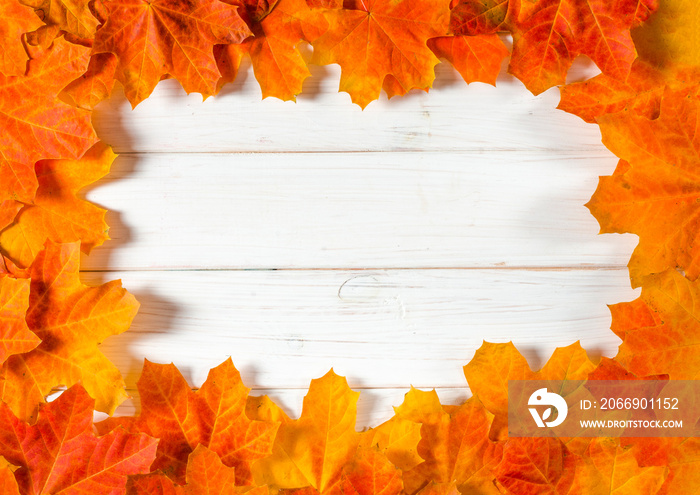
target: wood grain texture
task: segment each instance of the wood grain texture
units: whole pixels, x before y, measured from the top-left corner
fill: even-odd
[[[617,159],[601,145],[598,128],[557,110],[557,89],[533,98],[520,83],[503,74],[496,89],[476,83],[468,87],[447,67],[438,68],[438,82],[429,95],[416,91],[404,98],[374,102],[363,113],[336,89],[339,72],[335,67],[316,68],[297,104],[261,99],[250,69],[220,96],[202,103],[198,95],[186,96],[174,81],[165,81],[132,113],[121,93],[98,107],[94,119],[99,135],[122,154],[109,177],[85,193],[87,198],[108,209],[113,240],[83,259],[83,279],[92,285],[119,277],[143,304],[130,332],[107,340],[101,347],[120,369],[134,398],[117,411],[128,415],[139,409],[135,386],[144,358],[177,364],[194,387],[203,382],[209,369],[230,356],[256,394],[268,392],[296,417],[310,380],[333,368],[362,393],[358,429],[386,420],[410,386],[438,389],[446,403],[455,403],[469,395],[462,369],[483,341],[513,341],[536,369],[546,361],[554,348],[580,339],[592,355],[614,355],[619,341],[611,331],[607,304],[634,299],[625,265],[636,242],[635,236],[597,236],[598,225],[583,205],[594,191],[599,175],[611,174]],[[572,77],[590,75],[590,65],[572,70]]]
[[[616,160],[604,149],[593,153],[525,150],[516,154],[512,152],[276,153],[235,154],[167,153],[124,155],[115,162],[110,178],[87,196],[112,212],[107,217],[113,242],[84,259],[84,270],[117,269],[320,268],[547,267],[623,266],[637,241],[637,236],[597,236],[598,224],[583,205],[597,185],[598,176],[613,171]]]

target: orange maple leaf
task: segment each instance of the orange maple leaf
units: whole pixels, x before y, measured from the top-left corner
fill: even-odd
[[[16,418],[5,403],[0,404],[0,454],[11,463],[20,467],[15,474],[22,493],[30,495],[51,494],[96,493],[124,494],[128,475],[147,472],[155,454],[157,440],[144,434],[128,434],[122,428],[97,438],[92,430],[92,416],[95,402],[80,385],[75,385],[62,394],[59,398],[41,409],[35,424],[29,425]]]
[[[402,493],[403,487],[400,470],[393,465],[376,447],[359,447],[356,452],[354,457],[343,469],[340,488],[343,495],[398,495]]]
[[[167,74],[176,78],[187,93],[198,92],[206,98],[216,92],[216,85],[221,76],[212,51],[215,44],[239,43],[252,34],[238,12],[237,7],[213,0],[102,0],[108,20],[97,32],[92,53],[113,52],[119,59],[115,77],[125,86],[125,94],[134,107],[144,99],[149,96],[161,78]]]
[[[94,146],[79,160],[44,160],[37,163],[35,169],[39,185],[35,199],[21,210],[18,218],[12,226],[0,233],[0,247],[8,257],[21,266],[29,266],[48,239],[60,243],[81,241],[81,250],[87,254],[108,239],[108,228],[104,220],[107,211],[77,197],[78,191],[106,175],[116,156],[108,145],[99,143]]]
[[[28,271],[31,280],[29,302],[26,320],[29,327],[42,341],[38,347],[27,353],[10,356],[0,370],[0,396],[22,420],[33,418],[37,408],[54,387],[61,385],[70,386],[80,381],[97,402],[97,409],[111,413],[126,396],[123,381],[117,368],[96,348],[106,337],[126,331],[140,306],[133,296],[122,289],[119,281],[113,281],[98,287],[87,287],[79,281],[80,243],[56,244],[47,240],[46,248],[38,254]]]
[[[697,236],[700,219],[700,177],[696,173],[700,160],[700,99],[689,97],[685,91],[667,92],[663,99],[659,119],[652,120],[629,111],[599,117],[604,144],[624,161],[611,177],[602,177],[596,191],[587,206],[598,221],[604,233],[635,233],[640,239],[629,263],[630,276],[633,287],[640,286],[647,275],[679,266],[692,281],[700,275],[700,243]]]
[[[484,408],[483,404],[476,398],[472,398],[460,406],[453,406],[448,409],[441,405],[435,392],[423,392],[412,389],[406,395],[404,403],[396,409],[396,416],[421,424],[421,441],[417,452],[425,461],[403,475],[407,492],[414,493],[433,482],[442,484],[454,482],[461,493],[497,494],[498,492],[493,484],[494,477],[490,468],[499,461],[501,447],[489,440],[489,433],[494,416]]]
[[[667,87],[675,90],[686,89],[691,93],[700,94],[700,88],[697,83],[700,78],[700,70],[696,68],[677,68],[661,70],[637,58],[632,67],[630,74],[625,81],[601,74],[587,81],[570,84],[561,87],[561,100],[557,108],[576,115],[593,124],[597,117],[618,112],[627,109],[630,113],[650,119],[656,119],[659,115],[662,98]]]
[[[449,1],[441,0],[406,0],[399,2],[391,0],[353,0],[345,2],[343,9],[331,9],[324,11],[329,23],[329,29],[313,43],[314,51],[313,62],[322,65],[337,63],[341,66],[340,90],[350,93],[352,101],[363,108],[378,97],[383,87],[389,96],[402,95],[414,88],[425,90],[431,87],[435,77],[434,67],[439,61],[427,46],[427,39],[448,35]]]
[[[257,462],[252,469],[257,485],[267,484],[272,488],[299,488],[310,487],[309,493],[340,494],[340,485],[342,470],[354,456],[359,443],[360,434],[355,431],[356,411],[356,404],[359,394],[350,389],[345,378],[338,376],[331,370],[323,378],[312,380],[308,393],[304,399],[302,413],[300,419],[281,424],[277,434],[273,448],[272,455]]]
[[[83,39],[93,39],[98,25],[98,20],[93,16],[89,7],[89,2],[85,0],[21,0],[22,3],[35,9],[36,13],[43,21],[46,26],[40,29],[47,30],[64,31],[77,37]]]
[[[640,0],[618,0],[614,2],[607,0],[537,0],[536,2],[520,1],[511,21],[514,40],[510,72],[521,80],[530,91],[537,94],[565,82],[566,75],[575,57],[582,54],[591,58],[604,73],[619,80],[625,80],[637,55],[629,30],[642,18],[637,13]],[[644,0],[643,4],[649,11],[654,8],[655,0]]]
[[[42,23],[30,8],[22,5],[15,1],[5,1],[0,3],[0,74],[7,76],[23,76],[27,69],[28,55],[24,46],[23,39],[24,34],[40,27]]]
[[[0,126],[4,131],[0,136],[0,153],[8,162],[17,162],[24,167],[32,167],[40,159],[78,158],[97,141],[90,119],[90,113],[62,102],[56,97],[65,86],[85,72],[89,59],[89,48],[69,43],[62,38],[57,38],[48,50],[39,50],[39,54],[29,62],[26,77],[6,77],[0,73]],[[8,175],[7,168],[3,163],[2,172],[4,176]]]
[[[488,0],[484,2],[475,2],[467,0],[460,1],[451,9],[450,18],[450,30],[454,36],[437,37],[429,40],[428,45],[437,57],[445,59],[451,63],[467,83],[478,81],[494,85],[500,70],[502,62],[509,54],[508,50],[500,39],[496,32],[504,22],[508,7],[508,0]]]
[[[695,437],[681,439],[675,448],[669,453],[668,464],[669,474],[661,488],[658,492],[659,495],[672,495],[686,493],[693,493],[700,484],[700,439]]]
[[[558,438],[512,438],[505,442],[501,461],[494,469],[495,477],[507,494],[518,495],[566,495],[570,493],[576,477],[580,459],[569,451]]]
[[[19,488],[16,481],[13,468],[4,458],[0,457],[0,492],[4,495],[20,495]]]
[[[236,495],[241,492],[234,486],[236,481],[235,468],[224,465],[217,454],[204,446],[200,444],[188,456],[186,472],[186,485],[177,486],[166,476],[160,472],[131,477],[127,486],[127,495],[150,495],[156,493],[163,495]],[[252,495],[268,495],[269,493],[267,489],[259,490],[254,489],[246,492]]]
[[[572,489],[573,493],[584,493],[588,495],[608,495],[613,493],[646,494],[656,494],[667,476],[667,468],[659,466],[651,467],[640,467],[631,450],[620,446],[615,438],[600,438],[592,440],[578,468]]]
[[[613,318],[613,329],[623,340],[616,360],[638,376],[666,374],[672,379],[697,379],[700,375],[700,311],[697,306],[697,302],[700,297],[700,282],[691,282],[673,269],[666,272],[647,277],[642,288],[642,294],[639,299],[629,303],[620,303],[610,307]]]
[[[4,202],[8,200],[23,202],[30,202],[34,199],[38,185],[33,163],[25,163],[6,160],[0,151],[0,202]],[[5,227],[0,222],[0,228]]]
[[[98,431],[105,432],[119,426],[124,426],[130,431],[142,431],[160,439],[157,455],[153,468],[165,471],[176,483],[185,484],[188,455],[200,444],[216,452],[227,466],[235,467],[238,485],[251,484],[251,464],[256,460],[269,454],[278,424],[248,419],[245,412],[247,396],[250,390],[242,382],[238,372],[229,359],[211,371],[206,381],[198,391],[194,392],[174,365],[160,365],[145,361],[143,372],[137,384],[141,398],[142,410],[140,416],[133,418],[110,418],[98,424]]]
[[[392,462],[395,466],[403,471],[411,470],[423,461],[418,452],[418,445],[421,439],[421,425],[416,422],[395,417],[361,434],[359,446],[364,448],[375,447]]]
[[[113,53],[99,53],[91,57],[88,67],[85,73],[80,77],[66,86],[60,95],[76,107],[91,110],[100,102],[110,97],[115,82],[114,78],[117,66],[118,59]]]
[[[22,203],[17,202],[13,200],[6,200],[1,202],[0,203],[0,231],[1,231],[13,223],[16,216],[19,211],[22,207]]]
[[[495,415],[491,432],[491,438],[504,439],[507,435],[508,397],[508,380],[585,380],[595,368],[584,349],[577,342],[566,347],[556,349],[546,364],[538,372],[533,372],[525,359],[512,343],[496,344],[484,342],[473,358],[463,369],[471,390],[491,413]],[[574,391],[562,390],[560,394],[565,396]]]
[[[0,364],[4,363],[8,356],[14,354],[19,354],[30,351],[38,345],[40,340],[29,328],[25,320],[25,315],[29,305],[29,292],[30,284],[28,279],[16,279],[0,274]]]
[[[251,58],[255,76],[261,88],[263,99],[271,96],[284,100],[295,100],[295,96],[301,92],[303,82],[310,74],[308,67],[298,47],[301,41],[311,42],[326,30],[327,23],[320,11],[310,9],[304,0],[281,0],[274,2],[260,2],[253,0],[243,0],[243,6],[246,10],[254,37],[246,40],[241,44],[232,44],[217,47],[216,56],[222,76],[218,87],[235,79],[243,54],[248,53]]]

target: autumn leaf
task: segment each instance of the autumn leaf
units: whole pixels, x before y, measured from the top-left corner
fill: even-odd
[[[647,277],[642,288],[642,294],[639,299],[630,303],[621,303],[611,306],[614,332],[624,338],[616,360],[638,376],[668,374],[671,379],[697,379],[700,374],[700,326],[697,321],[700,317],[697,301],[700,297],[700,283],[690,281],[674,270]]]
[[[456,36],[440,37],[429,40],[428,45],[436,56],[445,59],[451,63],[467,83],[480,82],[495,85],[503,60],[510,54],[498,35],[464,36]]]
[[[495,34],[500,30],[504,30],[510,4],[509,0],[460,0],[451,8],[450,29],[456,35],[474,36],[490,34]]]
[[[508,398],[508,380],[585,380],[590,372],[596,367],[589,359],[585,351],[578,342],[566,347],[556,349],[547,363],[537,372],[533,372],[525,359],[512,343],[496,344],[484,342],[473,358],[463,369],[471,390],[480,400],[489,412],[495,415],[491,433],[492,439],[505,439],[507,432]],[[573,391],[562,390],[558,392],[565,396]]]
[[[1,231],[13,223],[16,216],[22,207],[22,204],[13,200],[6,200],[1,202],[0,203],[0,231]]]
[[[144,434],[128,434],[122,428],[100,437],[95,436],[92,429],[92,415],[95,402],[80,385],[75,385],[62,394],[58,399],[42,408],[35,424],[30,425],[15,417],[6,404],[0,404],[0,454],[11,463],[20,467],[15,474],[22,493],[31,495],[50,494],[99,493],[124,494],[128,475],[147,472],[155,454],[157,440]]]
[[[620,446],[615,438],[601,438],[592,440],[585,455],[576,475],[573,491],[593,495],[621,495],[654,494],[658,492],[667,475],[667,467],[640,467],[631,450]]]
[[[33,167],[36,162],[42,159],[76,159],[98,141],[91,125],[89,112],[75,108],[57,99],[59,92],[69,83],[85,72],[89,59],[89,48],[69,43],[60,37],[53,42],[52,47],[30,60],[26,77],[7,77],[0,74],[0,127],[5,130],[0,135],[0,152],[6,161],[19,163],[21,167]],[[4,176],[17,169],[16,165],[7,167],[3,161],[2,172]]]
[[[340,90],[349,93],[353,102],[363,108],[372,101],[377,99],[383,86],[389,96],[402,95],[414,88],[426,90],[431,87],[434,79],[434,67],[439,61],[427,46],[427,39],[448,35],[448,2],[441,0],[406,0],[399,2],[388,0],[347,1],[343,9],[331,9],[324,12],[329,22],[329,30],[313,43],[314,51],[313,62],[322,65],[337,63],[341,66]]]
[[[114,78],[117,66],[117,59],[115,55],[111,53],[101,53],[92,56],[86,72],[77,79],[66,86],[60,96],[64,98],[73,105],[79,108],[91,110],[102,101],[110,97],[115,82]]]
[[[7,0],[0,3],[0,74],[7,76],[23,76],[27,69],[28,55],[24,46],[23,39],[24,34],[40,27],[42,23],[30,8],[22,5],[17,0]]]
[[[578,473],[580,461],[577,456],[569,452],[558,438],[512,438],[505,442],[501,461],[494,469],[494,474],[500,485],[506,489],[506,493],[516,495],[564,495],[570,493],[573,484]]]
[[[254,0],[247,0],[242,2],[247,14],[254,37],[237,44],[217,46],[216,56],[222,76],[218,87],[235,79],[243,54],[248,53],[251,58],[255,76],[261,88],[263,99],[271,96],[284,100],[295,100],[295,96],[301,92],[303,81],[311,74],[298,48],[301,41],[311,42],[326,30],[327,22],[319,11],[310,9],[304,0],[281,0],[274,2],[258,2]]]
[[[396,417],[421,424],[421,440],[418,451],[424,462],[403,475],[407,493],[415,493],[432,482],[441,483],[456,482],[457,489],[462,493],[498,494],[493,484],[493,475],[490,468],[499,461],[500,449],[494,442],[489,440],[489,432],[494,416],[486,410],[478,399],[473,398],[448,412],[440,403],[435,392],[422,392],[414,389],[407,393],[402,405],[396,409]]]
[[[0,202],[4,202],[8,200],[23,202],[30,202],[34,199],[38,185],[33,163],[23,163],[6,160],[4,156],[0,152]],[[0,223],[0,228],[5,226]]]
[[[48,239],[60,243],[81,241],[81,250],[87,254],[108,239],[108,227],[103,219],[107,211],[77,197],[78,191],[105,176],[109,171],[112,163],[116,157],[111,148],[103,143],[97,143],[79,160],[46,160],[38,162],[35,168],[39,186],[34,201],[24,207],[14,225],[0,233],[0,247],[7,256],[21,266],[29,266]]]
[[[387,457],[395,466],[403,471],[408,471],[420,464],[423,460],[418,453],[418,445],[421,439],[421,424],[395,416],[382,424],[361,434],[359,446],[364,448],[375,447]]]
[[[400,470],[393,465],[377,448],[365,448],[361,447],[356,450],[355,457],[343,468],[341,480],[341,491],[343,495],[398,495],[402,493],[403,487]]]
[[[0,396],[21,420],[28,420],[34,417],[37,408],[54,387],[61,385],[71,386],[79,381],[96,400],[96,409],[111,413],[125,397],[124,383],[117,369],[96,347],[110,335],[116,335],[127,330],[139,307],[134,297],[123,289],[119,281],[113,281],[98,287],[87,287],[79,281],[80,243],[56,244],[47,240],[46,248],[40,252],[29,269],[31,280],[28,310],[26,316],[27,325],[43,342],[31,352],[11,356],[0,370]]]
[[[16,481],[13,470],[9,464],[2,458],[0,458],[0,492],[4,495],[20,495],[19,488]]]
[[[64,31],[79,38],[86,39],[93,39],[98,25],[98,21],[92,14],[86,0],[21,0],[22,3],[35,9],[36,13],[43,21],[46,26],[43,29],[55,27],[57,30]]]
[[[682,439],[676,447],[670,452],[668,463],[669,475],[659,491],[659,495],[672,495],[682,493],[690,493],[696,490],[700,483],[700,440],[696,437]]]
[[[342,470],[354,456],[358,446],[360,434],[355,431],[356,411],[356,404],[359,394],[350,389],[345,378],[338,376],[331,370],[321,378],[312,380],[308,393],[304,399],[301,418],[280,425],[273,447],[272,455],[257,462],[252,469],[257,485],[267,484],[273,488],[299,488],[310,487],[322,494],[334,493],[339,495]]]
[[[237,493],[234,488],[236,476],[235,469],[224,465],[217,454],[202,445],[198,445],[188,457],[186,472],[186,486],[175,486],[171,480],[161,473],[156,473],[134,477],[128,482],[127,495],[149,495],[156,493],[178,495],[233,495]]]
[[[38,345],[40,340],[29,328],[25,320],[25,315],[29,305],[29,280],[23,279],[16,279],[0,274],[0,364],[4,363],[10,355],[24,353],[30,351]]]
[[[274,423],[250,420],[245,413],[249,390],[242,382],[239,374],[229,359],[217,367],[211,370],[207,379],[198,392],[194,392],[174,365],[160,365],[145,361],[143,372],[137,384],[141,398],[142,410],[140,416],[133,418],[110,418],[97,425],[100,432],[105,432],[121,425],[131,431],[141,431],[160,439],[157,456],[152,468],[162,470],[178,484],[185,484],[188,456],[200,443],[217,453],[225,465],[236,468],[237,481],[239,485],[252,483],[250,471],[253,461],[269,455],[278,425]]]
[[[646,24],[633,32],[633,37],[641,58],[657,66],[664,67],[670,65],[700,66],[700,52],[697,48],[700,29],[700,4],[694,0],[660,0],[658,12],[651,16]]]
[[[561,87],[561,100],[558,108],[578,116],[588,122],[593,123],[597,117],[618,112],[626,109],[632,114],[654,120],[659,116],[662,98],[667,87],[676,90],[688,89],[697,95],[700,90],[697,83],[700,78],[700,70],[679,67],[662,71],[637,58],[633,65],[629,77],[623,81],[601,74],[587,81],[570,84]]]
[[[162,76],[170,74],[180,82],[187,93],[200,92],[205,98],[215,93],[220,74],[214,58],[213,47],[217,44],[239,43],[252,34],[235,7],[216,0],[102,0],[107,12],[107,22],[98,30],[93,47],[93,54],[108,52],[114,53],[119,59],[115,77],[125,86],[125,94],[134,107],[149,96]]]
[[[599,117],[604,144],[624,161],[611,177],[602,177],[596,191],[587,206],[600,224],[602,233],[635,233],[640,239],[629,263],[630,277],[634,288],[642,285],[645,276],[678,266],[692,281],[700,275],[700,243],[696,237],[700,220],[700,177],[695,173],[700,161],[700,134],[699,129],[700,101],[681,92],[667,92],[663,99],[659,118],[652,120],[629,111]]]
[[[520,7],[512,20],[512,29],[514,41],[510,72],[521,80],[532,93],[538,94],[554,86],[564,84],[567,72],[576,56],[585,54],[592,59],[602,72],[618,80],[625,80],[630,72],[632,64],[636,57],[636,51],[629,31],[637,21],[637,17],[628,13],[637,11],[639,0],[618,0],[614,2],[606,0],[538,0],[520,2]],[[644,1],[644,5],[653,10],[653,2]]]

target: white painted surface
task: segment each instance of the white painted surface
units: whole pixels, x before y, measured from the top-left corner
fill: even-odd
[[[636,242],[635,236],[596,236],[597,224],[584,205],[596,187],[598,175],[611,174],[617,159],[603,148],[598,129],[556,109],[557,90],[535,97],[509,76],[500,77],[498,89],[479,84],[465,86],[449,69],[441,68],[435,91],[372,103],[363,113],[337,90],[338,69],[316,68],[297,104],[262,100],[251,71],[221,96],[201,103],[201,96],[185,96],[174,81],[166,81],[133,113],[121,93],[99,106],[94,119],[99,134],[121,154],[109,177],[87,193],[89,199],[110,209],[111,241],[84,259],[84,281],[94,284],[119,277],[143,304],[131,331],[107,340],[101,347],[125,375],[132,394],[144,356],[156,362],[175,362],[194,386],[201,385],[209,368],[232,356],[247,385],[280,401],[295,416],[309,382],[332,367],[364,395],[357,427],[372,426],[389,417],[410,385],[437,389],[445,402],[455,402],[469,395],[461,369],[483,341],[514,341],[535,368],[544,363],[555,347],[578,340],[595,355],[614,355],[619,341],[610,331],[607,304],[633,299],[625,265]],[[138,396],[117,412],[129,415],[138,404]]]

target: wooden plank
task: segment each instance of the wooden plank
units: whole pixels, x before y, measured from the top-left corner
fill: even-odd
[[[194,385],[203,382],[209,369],[231,356],[249,387],[260,388],[307,388],[310,379],[324,375],[332,366],[338,374],[347,375],[351,386],[368,388],[461,387],[464,383],[462,368],[485,339],[494,342],[513,341],[537,369],[557,346],[566,346],[579,339],[594,355],[615,355],[620,340],[609,330],[610,316],[606,304],[633,299],[639,293],[630,289],[626,269],[571,270],[323,270],[116,272],[82,274],[87,283],[94,284],[118,278],[143,304],[130,332],[108,339],[101,347],[127,378],[127,385],[134,389],[144,358],[157,362],[174,362]]]
[[[528,153],[499,152],[405,153],[144,154],[121,156],[115,163],[111,175],[88,193],[87,198],[111,210],[107,218],[113,240],[82,261],[86,270],[120,269],[311,268],[487,267],[625,265],[637,241],[636,236],[596,236],[599,226],[585,207],[601,175],[612,173],[616,160],[606,152],[598,154],[532,151]]]
[[[578,150],[601,148],[599,128],[557,109],[559,91],[555,88],[535,97],[518,81],[504,72],[497,82],[497,88],[481,83],[466,85],[448,64],[440,64],[436,69],[437,78],[434,89],[428,94],[415,90],[404,97],[387,100],[385,96],[369,105],[364,111],[352,104],[347,93],[338,93],[339,66],[312,67],[312,74],[296,104],[271,98],[260,101],[261,93],[250,68],[241,70],[237,82],[226,87],[220,95],[202,102],[200,95],[194,94],[187,96],[175,80],[162,81],[150,97],[133,110],[118,88],[113,97],[96,108],[93,119],[98,135],[120,152],[185,151],[239,152],[302,151],[493,150],[516,149]],[[579,64],[570,73],[570,80],[580,79],[597,71],[592,64]]]

